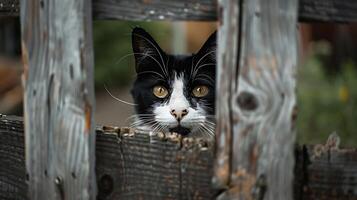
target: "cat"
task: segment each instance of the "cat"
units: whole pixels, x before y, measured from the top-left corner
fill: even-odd
[[[164,132],[175,132],[184,136],[214,138],[214,134],[215,124],[214,120],[215,108],[215,84],[216,62],[216,32],[212,33],[211,35],[196,54],[188,55],[171,55],[164,52],[149,33],[143,29],[137,27],[132,30],[132,48],[135,59],[136,77],[131,92],[135,105],[135,120],[132,125],[132,127]]]

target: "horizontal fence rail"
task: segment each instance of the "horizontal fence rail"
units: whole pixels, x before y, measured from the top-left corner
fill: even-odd
[[[209,199],[218,193],[210,187],[211,182],[213,159],[213,146],[202,140],[181,139],[175,135],[162,133],[149,135],[142,132],[134,132],[129,129],[123,128],[102,127],[97,129],[96,140],[96,171],[98,186],[98,200],[127,199],[168,199]],[[357,149],[340,149],[329,140],[325,145],[298,146],[294,149],[296,158],[294,188],[294,199],[302,199],[306,200],[313,199],[357,199]],[[24,156],[24,144],[23,123],[21,118],[9,116],[0,116],[0,199],[12,199],[25,200],[27,192],[26,174]]]
[[[217,2],[213,0],[167,0],[163,1],[159,0],[93,0],[93,15],[95,19],[107,19],[130,20],[188,20],[213,21],[217,19]],[[353,0],[299,0],[299,21],[304,22],[311,22],[315,21],[326,22],[357,22],[357,1]],[[0,16],[19,16],[19,0],[0,0]]]
[[[213,148],[211,144],[199,139],[182,139],[178,136],[174,134],[148,134],[137,131],[135,132],[127,128],[122,128],[102,127],[97,129],[96,140],[96,172],[98,188],[98,194],[97,199],[103,200],[126,199],[124,200],[137,199],[211,199],[215,193],[210,186],[212,173],[213,157]],[[27,190],[25,165],[24,158],[24,140],[23,127],[21,118],[15,117],[9,117],[1,116],[0,122],[0,199],[26,199]]]

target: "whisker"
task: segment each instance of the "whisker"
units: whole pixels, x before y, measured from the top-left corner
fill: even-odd
[[[197,67],[193,73],[193,77],[195,77],[199,70],[200,69],[203,67],[207,66],[216,65],[215,63],[207,63],[209,64],[204,64]]]
[[[214,50],[212,51],[211,51],[207,53],[199,59],[199,60],[196,64],[194,68],[195,70],[196,68],[201,61],[208,55],[209,55],[214,52],[216,51]]]
[[[161,79],[159,79],[165,81],[165,77],[159,73],[154,71],[142,71],[144,72],[137,73],[136,76],[138,76],[142,74],[151,73],[155,74],[159,76],[160,76]]]
[[[205,74],[199,74],[198,76],[194,76],[194,80],[201,80],[199,79],[203,80],[207,80],[206,79],[200,78],[198,77],[204,77],[208,79],[213,86],[215,83],[215,81],[209,76]]]
[[[141,37],[141,38],[146,40],[148,43],[152,45],[152,48],[153,46],[159,55],[161,59],[163,66],[164,64],[163,58],[160,52],[157,48],[150,40],[145,37],[138,34],[135,34],[136,36]],[[166,75],[168,78],[168,74],[166,70]]]
[[[122,103],[133,106],[136,106],[138,104],[128,102],[120,99],[112,95],[108,89],[107,88],[105,84],[104,87],[108,94],[114,99]]]
[[[159,66],[161,70],[164,74],[164,76],[168,77],[168,74],[166,70],[165,71],[165,67],[162,66],[159,62],[159,61],[149,54],[145,54],[143,55],[148,56],[154,60]]]

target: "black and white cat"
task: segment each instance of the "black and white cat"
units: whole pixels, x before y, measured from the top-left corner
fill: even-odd
[[[131,92],[135,103],[136,119],[131,126],[164,132],[171,131],[184,135],[188,135],[194,137],[207,137],[214,138],[215,87],[216,49],[216,33],[213,33],[198,52],[197,54],[187,55],[170,55],[165,53],[148,33],[143,28],[134,28],[132,32],[132,46],[135,57],[135,61],[137,77],[135,81]]]

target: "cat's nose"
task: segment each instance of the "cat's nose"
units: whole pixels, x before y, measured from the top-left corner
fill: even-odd
[[[188,114],[188,110],[187,109],[179,110],[172,109],[170,112],[172,116],[173,115],[177,120],[177,121],[181,121],[182,118]]]

